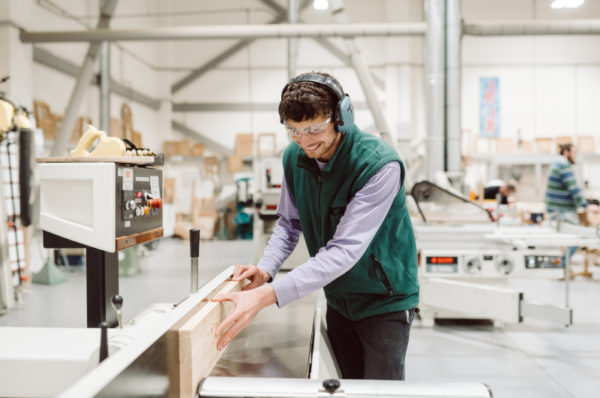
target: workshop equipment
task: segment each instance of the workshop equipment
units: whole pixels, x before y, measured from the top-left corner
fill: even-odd
[[[554,229],[538,225],[506,226],[499,222],[493,222],[486,209],[432,183],[426,181],[415,184],[411,193],[421,217],[413,220],[419,256],[420,298],[421,316],[424,325],[433,325],[434,319],[450,318],[471,319],[492,319],[497,326],[506,323],[519,323],[528,318],[541,319],[560,323],[567,326],[572,324],[572,310],[569,303],[568,283],[565,284],[565,306],[531,303],[524,293],[507,287],[507,278],[561,278],[564,272],[569,272],[569,263],[563,264],[561,247],[599,244],[600,239],[587,238],[571,233],[558,232]]]
[[[491,397],[491,391],[482,383],[454,383],[359,380],[340,380],[334,366],[325,366],[332,358],[327,343],[327,331],[322,322],[325,302],[322,294],[315,300],[315,295],[290,304],[283,309],[273,307],[265,308],[245,330],[230,344],[225,353],[217,353],[214,328],[229,311],[222,303],[213,303],[207,300],[216,294],[239,289],[241,284],[227,281],[234,267],[229,267],[192,295],[163,314],[133,342],[108,358],[58,396],[64,398],[143,396],[198,397],[321,397],[331,396],[407,398],[416,396],[431,398],[454,397],[484,398]],[[314,314],[313,327],[305,322],[308,314]],[[246,377],[216,377],[223,375],[242,374]],[[289,373],[291,369],[301,370],[301,373]],[[335,378],[324,386],[323,381]]]
[[[116,325],[117,321],[110,302],[111,297],[118,293],[118,251],[163,237],[162,218],[162,170],[152,167],[161,161],[151,156],[132,157],[114,156],[107,148],[100,157],[89,156],[46,158],[38,158],[40,181],[40,224],[43,231],[44,248],[86,248],[86,265],[87,327],[97,327],[104,320],[111,326]],[[90,134],[80,140],[80,148],[85,148],[91,138]]]

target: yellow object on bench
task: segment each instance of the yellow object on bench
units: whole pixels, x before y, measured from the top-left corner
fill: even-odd
[[[89,124],[86,132],[79,141],[76,148],[70,152],[71,156],[76,157],[83,157],[90,156],[95,157],[118,156],[125,156],[126,152],[126,148],[125,144],[121,139],[113,137],[107,137],[106,133],[97,129]],[[96,139],[99,139],[99,142],[95,149],[90,153],[88,150]]]

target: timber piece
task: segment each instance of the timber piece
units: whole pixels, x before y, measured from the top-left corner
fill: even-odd
[[[202,379],[208,376],[217,362],[224,350],[217,350],[218,339],[214,336],[216,328],[235,308],[232,302],[217,303],[207,300],[217,295],[241,290],[242,282],[234,281],[225,281],[208,296],[203,306],[198,306],[196,311],[189,314],[174,326],[167,334],[167,371],[169,378],[169,397],[193,398]]]

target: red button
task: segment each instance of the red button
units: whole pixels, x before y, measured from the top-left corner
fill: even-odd
[[[162,199],[158,198],[151,200],[151,207],[154,208],[162,208]]]

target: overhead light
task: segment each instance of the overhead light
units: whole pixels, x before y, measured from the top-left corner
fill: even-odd
[[[580,6],[584,3],[584,0],[555,0],[551,3],[551,7],[555,9],[566,8],[576,8]]]
[[[313,5],[314,9],[319,10],[324,10],[328,9],[329,5],[328,0],[314,0],[313,3]]]

